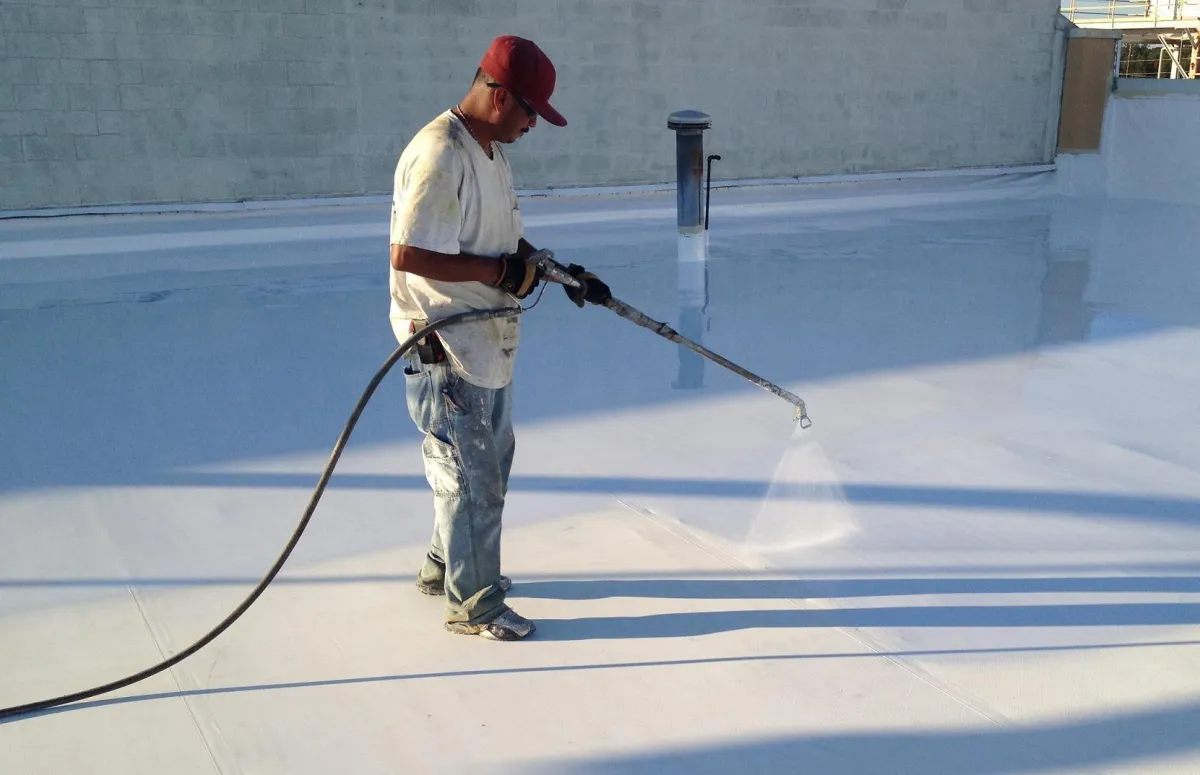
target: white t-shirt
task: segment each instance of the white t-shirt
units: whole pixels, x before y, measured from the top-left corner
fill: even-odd
[[[448,110],[424,127],[405,148],[396,167],[389,241],[445,254],[467,253],[495,257],[516,252],[523,228],[509,164],[500,146],[493,144],[494,158],[490,159],[456,116]],[[390,320],[398,341],[408,339],[410,319],[437,320],[462,311],[495,309],[520,305],[514,296],[483,282],[440,282],[392,269],[390,279]],[[516,317],[457,324],[438,331],[452,367],[464,380],[481,387],[496,389],[508,385],[512,378],[519,335],[519,321]]]

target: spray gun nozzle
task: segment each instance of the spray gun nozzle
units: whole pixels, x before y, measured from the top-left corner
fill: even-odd
[[[794,404],[795,410],[793,418],[793,422],[798,422],[801,429],[806,429],[812,426],[811,419],[808,417],[805,404],[802,400],[789,394],[787,399]]]

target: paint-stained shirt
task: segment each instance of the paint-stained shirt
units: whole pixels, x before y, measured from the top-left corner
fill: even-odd
[[[412,246],[443,254],[467,253],[495,257],[515,253],[524,232],[509,164],[501,148],[493,143],[493,159],[488,156],[453,112],[446,111],[424,127],[403,151],[395,171],[390,230],[390,243]],[[437,320],[457,312],[518,306],[519,302],[509,294],[485,283],[438,281],[392,269],[390,279],[390,321],[399,342],[410,337],[409,322],[414,319]],[[506,386],[512,379],[519,336],[519,321],[514,317],[453,325],[439,332],[452,367],[464,380],[481,387],[496,389]]]

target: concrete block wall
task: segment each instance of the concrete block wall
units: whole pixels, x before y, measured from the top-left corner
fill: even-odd
[[[513,32],[535,39],[555,60],[560,78],[555,103],[572,122],[565,130],[544,125],[511,149],[519,187],[673,182],[673,137],[665,125],[668,113],[683,108],[703,109],[715,118],[707,147],[724,158],[714,169],[717,178],[767,177],[1041,162],[1050,113],[1051,57],[1058,0],[172,0],[0,0],[0,209],[147,202],[188,202],[389,192],[396,158],[416,129],[460,99],[488,42],[497,34]]]

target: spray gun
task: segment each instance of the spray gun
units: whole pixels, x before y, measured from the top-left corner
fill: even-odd
[[[618,315],[671,341],[681,345],[722,366],[764,389],[778,396],[795,407],[794,421],[798,421],[803,430],[812,426],[804,402],[800,397],[737,365],[722,356],[683,336],[666,324],[655,320],[615,298],[611,298],[603,305]],[[536,264],[548,279],[573,288],[583,288],[582,283],[568,272],[566,268],[555,261],[553,252],[542,248],[527,259]]]
[[[582,283],[568,272],[566,268],[554,260],[554,253],[548,249],[540,249],[530,256],[526,261],[536,264],[543,272],[546,277],[555,282],[574,288],[583,288]]]

